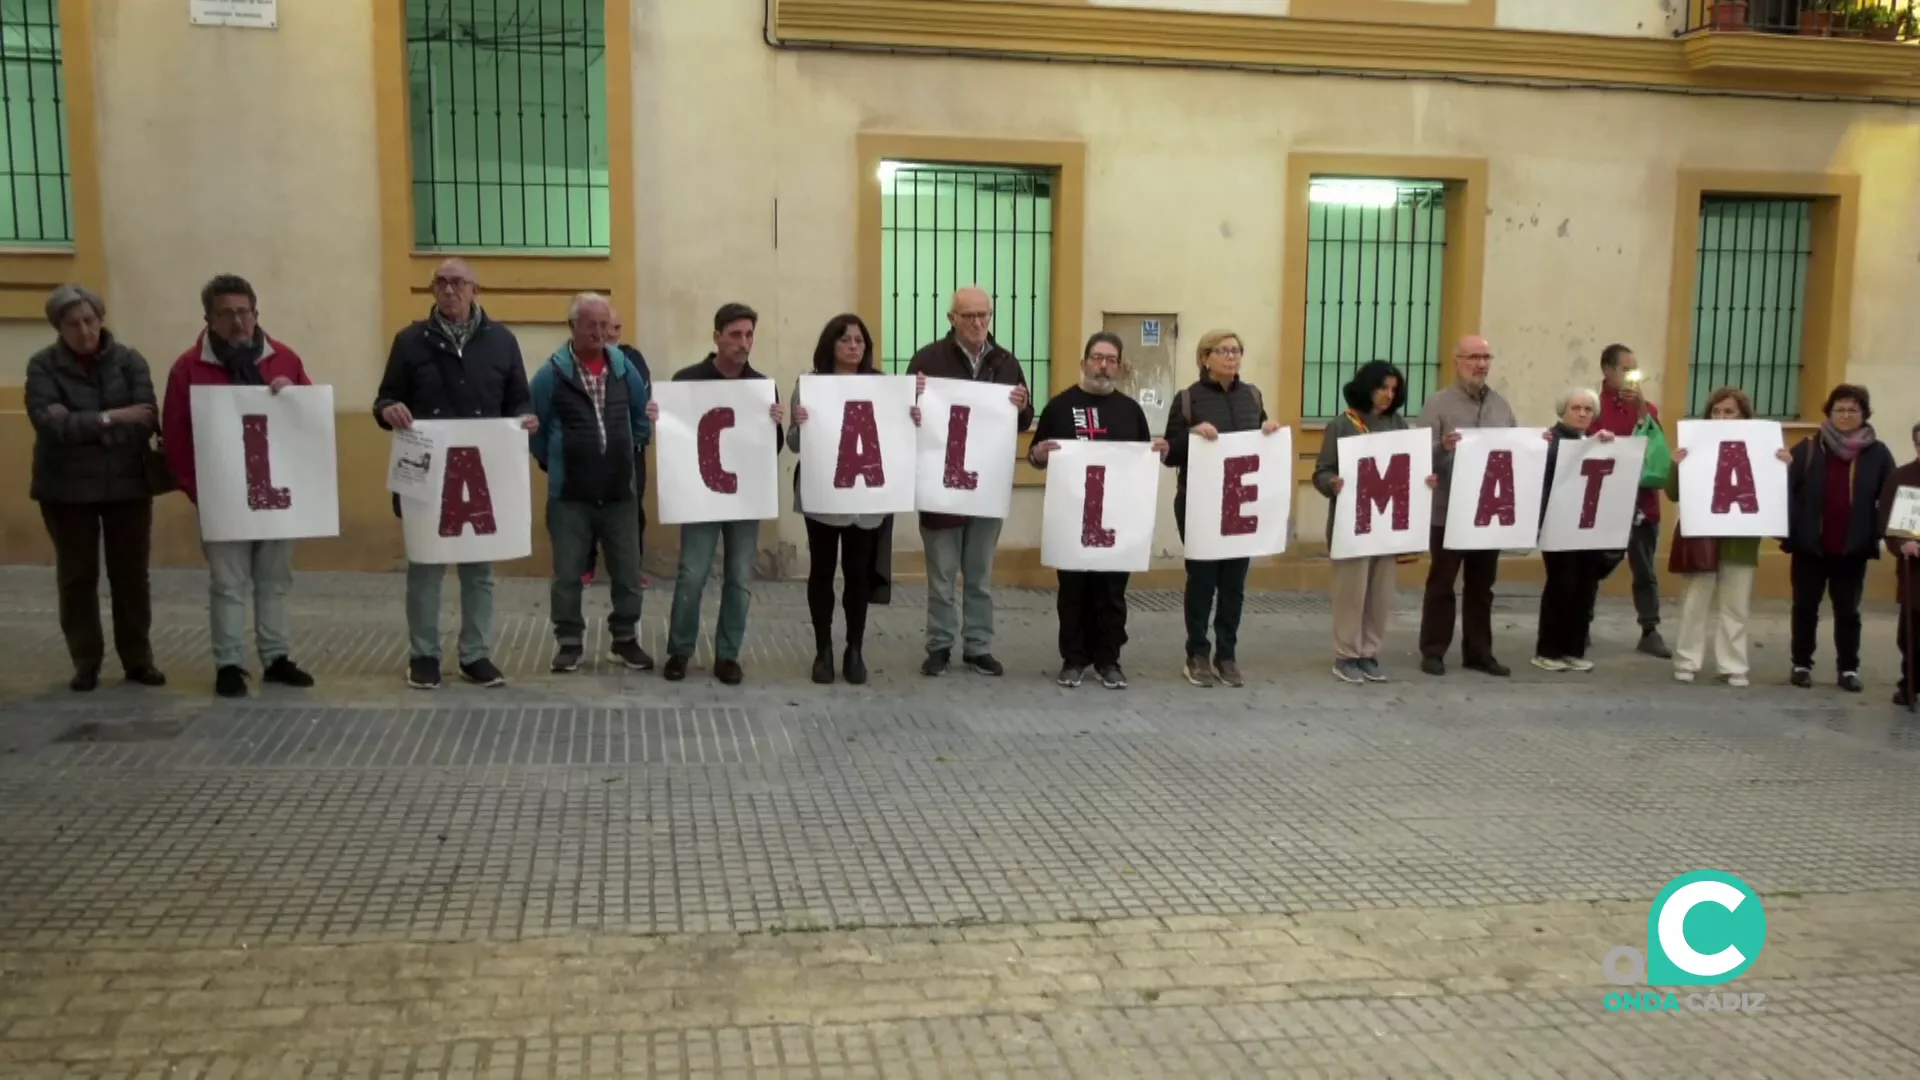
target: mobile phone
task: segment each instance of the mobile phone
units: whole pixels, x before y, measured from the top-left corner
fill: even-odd
[[[1643,373],[1637,369],[1628,371],[1625,375],[1624,378],[1627,383],[1637,385],[1643,380]]]

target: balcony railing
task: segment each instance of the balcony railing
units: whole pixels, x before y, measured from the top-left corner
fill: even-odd
[[[1710,33],[1753,33],[1897,42],[1920,42],[1920,0],[1690,0],[1681,34]]]

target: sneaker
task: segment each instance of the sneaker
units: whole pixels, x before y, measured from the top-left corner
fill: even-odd
[[[811,669],[811,679],[815,684],[826,685],[833,683],[836,676],[833,657],[830,645],[818,648]]]
[[[483,658],[469,663],[462,664],[458,667],[462,677],[469,682],[485,688],[500,688],[506,686],[507,682],[504,676],[490,659]]]
[[[1495,677],[1509,677],[1511,673],[1510,669],[1496,659],[1488,658],[1487,660],[1477,663],[1469,663],[1462,665],[1469,670],[1477,671],[1484,674]]]
[[[1332,673],[1341,680],[1351,684],[1360,684],[1365,682],[1365,676],[1357,661],[1352,659],[1336,659],[1332,666]]]
[[[302,669],[288,657],[280,656],[267,665],[263,673],[263,682],[276,684],[294,688],[312,688],[315,684],[315,679],[311,674]]]
[[[563,644],[557,650],[550,664],[550,670],[555,673],[569,673],[577,671],[583,662],[584,652],[582,646],[575,644]]]
[[[1671,659],[1672,653],[1657,630],[1647,629],[1643,633],[1637,646],[1637,651],[1660,659]]]
[[[1812,684],[1810,668],[1795,666],[1792,671],[1789,681],[1792,686],[1800,688],[1810,688]]]
[[[1128,688],[1128,682],[1122,668],[1118,664],[1104,666],[1098,669],[1098,673],[1102,686],[1110,690],[1122,690]]]
[[[642,671],[652,671],[655,665],[653,658],[641,647],[635,638],[614,642],[611,647],[611,655],[620,660],[629,670]]]
[[[1363,677],[1370,682],[1383,683],[1389,681],[1387,677],[1382,671],[1376,659],[1368,657],[1355,661]]]
[[[936,677],[944,675],[950,668],[950,654],[945,650],[929,652],[920,669],[922,675],[928,677]]]
[[[166,677],[158,670],[150,665],[143,665],[131,669],[126,672],[125,678],[126,682],[152,688],[164,687],[167,682]]]
[[[1838,679],[1838,684],[1841,689],[1847,692],[1856,693],[1863,691],[1863,683],[1857,673],[1849,671],[1841,674]]]
[[[1183,668],[1183,675],[1189,683],[1197,687],[1211,687],[1214,683],[1210,664],[1206,657],[1198,654],[1188,657]]]
[[[1422,672],[1431,676],[1444,676],[1446,672],[1446,666],[1444,661],[1440,656],[1423,656],[1420,665]]]
[[[1690,684],[1696,680],[1696,672],[1685,670],[1675,670],[1673,674],[1674,680],[1681,683]]]
[[[409,660],[407,679],[409,687],[422,690],[435,690],[441,686],[441,668],[439,659],[431,657],[414,657]]]
[[[1064,664],[1055,679],[1056,685],[1066,688],[1074,688],[1081,685],[1084,677],[1084,667],[1079,665]]]
[[[1750,686],[1750,681],[1749,676],[1737,674],[1731,674],[1724,677],[1724,680],[1729,687],[1736,688],[1745,688]]]
[[[216,672],[215,689],[216,695],[226,698],[239,698],[247,696],[247,673],[243,667],[233,665],[219,667]]]
[[[850,645],[843,651],[842,662],[842,674],[850,685],[864,685],[868,679],[868,669],[864,662],[863,649],[858,646]]]
[[[69,689],[74,692],[91,692],[97,689],[100,681],[98,669],[90,669],[76,672],[69,682]]]
[[[723,685],[738,686],[744,679],[744,671],[737,659],[716,659],[713,670],[714,675]]]
[[[1216,659],[1213,664],[1214,673],[1219,682],[1228,687],[1233,688],[1244,687],[1244,682],[1235,660],[1231,659]]]
[[[688,668],[689,658],[681,655],[669,655],[662,672],[663,678],[668,681],[678,682],[685,678]]]
[[[1580,657],[1569,657],[1563,659],[1569,669],[1575,672],[1592,672],[1595,666],[1592,662]]]
[[[1004,666],[990,654],[984,653],[977,655],[964,657],[963,662],[968,669],[977,674],[996,677],[1004,676],[1005,671]]]
[[[1531,662],[1533,666],[1544,671],[1557,672],[1564,672],[1569,670],[1569,664],[1560,659],[1542,656],[1534,656]]]

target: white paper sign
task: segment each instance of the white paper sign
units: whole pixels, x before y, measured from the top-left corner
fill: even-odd
[[[1162,462],[1148,443],[1067,441],[1049,455],[1043,510],[1041,562],[1055,569],[1142,572],[1149,569]]]
[[[917,471],[914,510],[1005,520],[1010,512],[1018,432],[1018,410],[1010,403],[1010,386],[962,380],[929,379],[919,401],[922,417],[916,445]]]
[[[661,524],[673,524],[774,519],[778,516],[778,434],[768,413],[777,398],[773,381],[765,379],[655,382],[652,399],[660,404],[654,437],[659,450],[658,506]]]
[[[210,541],[274,540],[339,536],[338,480],[332,387],[324,386],[289,387],[276,396],[263,386],[192,386],[190,399],[201,537]]]
[[[194,25],[270,29],[277,29],[277,0],[190,0],[190,22]]]
[[[1555,471],[1537,546],[1543,552],[1594,550],[1615,551],[1626,549],[1639,495],[1647,441],[1645,436],[1616,438],[1608,444],[1591,437],[1562,442],[1558,448]]]
[[[1507,550],[1530,549],[1536,545],[1544,496],[1545,469],[1548,446],[1541,429],[1515,428],[1460,429],[1461,440],[1455,449],[1450,482],[1444,544],[1450,550]]]
[[[409,561],[429,565],[496,562],[528,557],[532,552],[531,474],[528,435],[517,418],[415,422],[444,452],[446,458],[438,494],[429,501],[400,500],[406,551]]]
[[[1678,465],[1682,534],[1698,538],[1749,537],[1779,538],[1788,534],[1788,465],[1775,457],[1783,447],[1782,428],[1776,420],[1705,420],[1683,419],[1678,425],[1678,446],[1688,454]]]
[[[912,422],[916,379],[908,376],[850,376],[802,374],[798,402],[807,409],[809,420],[801,429],[800,499],[805,511],[828,514],[904,513],[914,510],[917,463],[917,433]]]
[[[388,470],[387,490],[399,497],[425,501],[434,499],[444,473],[444,452],[424,429],[416,427],[412,429],[395,429],[392,433]]]
[[[1224,434],[1211,441],[1194,437],[1189,443],[1185,546],[1186,558],[1203,561],[1258,557],[1285,552],[1290,531],[1293,491],[1293,431],[1284,426],[1269,436],[1257,431]]]
[[[1433,494],[1424,481],[1432,472],[1432,432],[1425,428],[1347,436],[1335,444],[1343,487],[1335,501],[1333,537],[1330,552],[1333,559],[1394,555],[1429,550]]]
[[[1920,538],[1920,488],[1901,486],[1895,490],[1885,535],[1899,538]]]

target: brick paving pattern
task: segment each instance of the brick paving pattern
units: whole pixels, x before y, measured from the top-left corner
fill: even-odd
[[[398,682],[404,649],[398,577],[304,575],[296,585],[295,656],[323,679],[319,689],[216,702],[205,652],[204,577],[156,575],[157,643],[171,688],[69,695],[47,572],[0,569],[0,1077],[1356,1077],[1917,1076],[1920,1067],[1920,722],[1886,704],[1895,657],[1885,609],[1868,615],[1868,694],[1785,687],[1783,609],[1759,605],[1754,688],[1673,684],[1667,664],[1631,653],[1631,610],[1604,603],[1590,676],[1524,668],[1536,599],[1503,595],[1495,625],[1513,680],[1415,672],[1411,594],[1384,660],[1401,682],[1350,688],[1330,678],[1324,596],[1257,596],[1242,635],[1248,688],[1199,691],[1180,682],[1178,596],[1136,597],[1127,693],[1055,688],[1051,594],[1003,591],[997,644],[1008,678],[917,676],[923,594],[907,587],[874,620],[870,687],[815,687],[800,589],[759,585],[742,688],[713,684],[705,651],[685,684],[598,667],[550,677],[542,582],[501,582],[499,658],[514,686],[412,693]],[[1765,996],[1763,1009],[1654,1015],[1608,1011],[1601,959],[1614,945],[1645,946],[1647,906],[1667,879],[1702,866],[1734,871],[1764,894],[1771,933],[1756,966],[1724,991]],[[646,645],[658,654],[668,594],[647,593]]]

